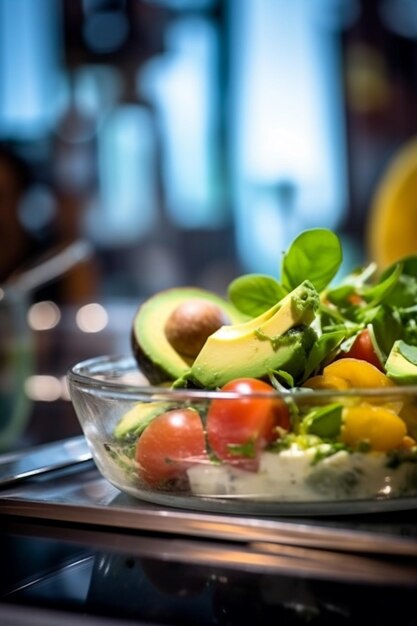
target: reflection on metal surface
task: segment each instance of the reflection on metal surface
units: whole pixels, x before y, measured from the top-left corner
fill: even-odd
[[[1,596],[2,598],[21,593],[36,586],[45,585],[49,583],[54,578],[58,576],[62,579],[72,574],[76,570],[76,576],[80,577],[81,570],[88,568],[92,569],[94,557],[90,555],[75,560],[59,564],[59,570],[55,569],[50,569],[37,571],[34,575],[21,582],[17,585],[13,585],[8,589],[2,589]]]
[[[223,515],[176,510],[168,507],[159,507],[133,499],[121,494],[98,474],[96,470],[70,475],[56,476],[53,480],[37,479],[4,491],[0,495],[0,514],[49,520],[112,528],[119,531],[137,531],[168,534],[170,536],[196,538],[206,538],[237,543],[257,543],[327,549],[340,553],[353,552],[371,555],[394,555],[411,559],[417,557],[417,536],[411,531],[415,526],[415,519],[404,531],[393,524],[378,528],[377,524],[362,526],[351,521],[331,522],[322,522],[316,519],[288,520],[242,516]]]
[[[25,479],[47,473],[59,469],[91,461],[92,457],[84,436],[77,436],[75,437],[41,445],[30,450],[26,450],[11,456],[7,455],[3,460],[0,455],[0,487],[5,487]]]
[[[132,558],[157,558],[160,562],[167,563],[187,564],[191,566],[201,565],[241,572],[254,572],[268,574],[283,574],[299,577],[324,578],[338,581],[389,584],[413,586],[417,585],[417,565],[406,559],[394,563],[389,559],[378,556],[350,555],[339,552],[273,544],[262,542],[246,544],[210,541],[192,538],[187,539],[116,532],[110,529],[88,529],[78,526],[71,528],[70,533],[67,526],[22,524],[10,523],[10,532],[28,534],[60,540],[98,550],[127,555]]]
[[[410,561],[385,559],[378,556],[343,555],[326,551],[259,543],[248,545],[227,542],[169,537],[146,533],[119,532],[115,529],[25,521],[4,517],[2,526],[3,540],[22,549],[42,556],[36,569],[28,567],[30,559],[25,557],[23,568],[12,584],[4,577],[5,588],[17,591],[5,601],[32,606],[41,601],[42,606],[66,608],[70,611],[70,622],[77,615],[77,624],[86,615],[90,625],[92,615],[108,618],[115,616],[124,623],[126,619],[140,624],[225,625],[258,622],[266,625],[279,623],[304,625],[308,623],[320,624],[373,622],[378,623],[394,623],[400,606],[402,621],[407,624],[414,623],[415,607],[416,569]],[[41,567],[50,561],[44,553],[56,554],[57,549],[63,557],[48,568]],[[62,623],[53,617],[41,620],[32,617],[22,623]],[[2,607],[0,603],[0,622],[4,623]]]

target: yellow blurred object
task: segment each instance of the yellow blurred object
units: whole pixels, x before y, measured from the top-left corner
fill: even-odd
[[[402,146],[395,154],[388,165],[376,189],[371,207],[367,225],[367,244],[369,260],[375,262],[380,270],[404,257],[417,253],[417,137],[414,137]]]

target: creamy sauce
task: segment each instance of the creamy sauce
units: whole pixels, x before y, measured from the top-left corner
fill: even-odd
[[[259,471],[250,472],[225,464],[218,465],[213,463],[201,464],[191,467],[187,472],[193,494],[201,496],[222,496],[247,498],[261,500],[292,501],[310,501],[360,499],[379,497],[388,498],[417,492],[417,465],[406,461],[395,468],[387,468],[387,456],[382,453],[351,453],[341,451],[314,464],[315,449],[302,450],[295,446],[279,453],[266,452],[262,453]]]

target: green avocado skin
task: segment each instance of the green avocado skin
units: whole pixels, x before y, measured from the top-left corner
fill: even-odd
[[[156,359],[149,356],[138,341],[134,329],[131,330],[131,346],[134,357],[142,373],[144,374],[151,384],[157,386],[166,383],[166,382],[175,378],[175,376],[168,371],[169,367],[164,367],[162,363],[156,363]],[[161,362],[164,359],[160,358]]]
[[[386,372],[388,377],[398,384],[403,385],[408,385],[417,384],[417,347],[409,345],[402,340],[397,340],[394,343],[385,365]]]
[[[171,382],[183,376],[188,372],[190,365],[185,358],[180,356],[168,342],[165,333],[165,325],[170,314],[178,306],[188,300],[195,298],[205,300],[218,306],[233,323],[239,323],[247,320],[247,316],[237,311],[233,305],[218,295],[203,289],[191,287],[170,288],[155,294],[141,305],[135,315],[131,331],[131,345],[133,354],[141,371],[147,378],[152,385],[159,385]]]

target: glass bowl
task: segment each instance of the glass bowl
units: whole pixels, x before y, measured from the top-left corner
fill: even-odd
[[[33,337],[27,322],[27,312],[30,305],[25,293],[10,289],[4,292],[0,286],[0,453],[7,453],[19,446],[30,419],[32,404],[25,390],[25,383],[29,376],[33,374],[35,365]]]
[[[417,386],[397,386],[373,389],[321,390],[303,389],[250,394],[150,386],[133,357],[114,357],[102,356],[79,363],[68,372],[69,391],[76,413],[98,469],[106,479],[121,491],[145,501],[183,508],[238,513],[257,513],[269,515],[344,514],[417,507]],[[252,422],[271,414],[280,417],[274,428],[274,441]],[[286,437],[281,415],[287,416],[295,433]]]

